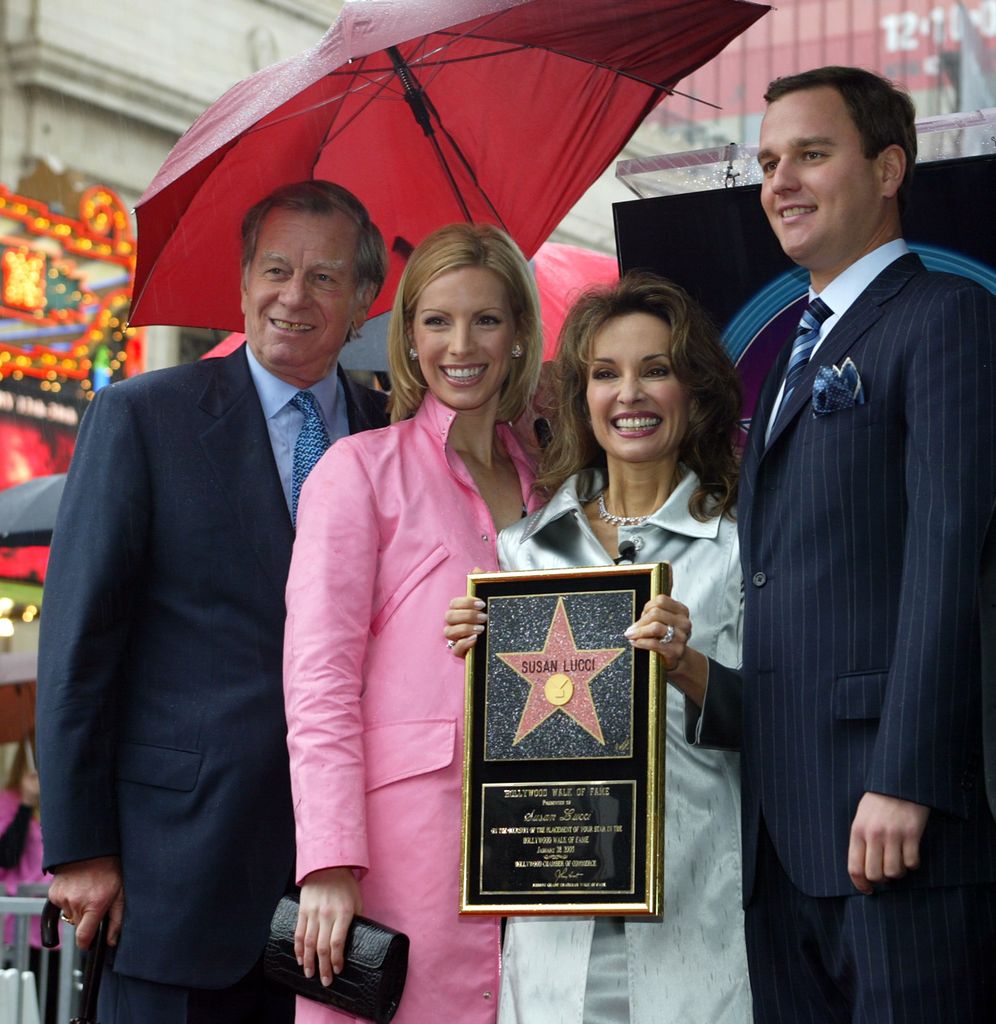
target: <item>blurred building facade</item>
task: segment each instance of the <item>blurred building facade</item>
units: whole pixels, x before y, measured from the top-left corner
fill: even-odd
[[[620,158],[636,159],[735,144],[755,147],[764,110],[763,94],[773,78],[828,64],[860,65],[885,75],[908,89],[916,103],[918,118],[996,107],[996,0],[768,0],[774,9],[729,45],[721,55],[678,85],[676,94],[660,105],[639,130]],[[564,240],[611,250],[614,244],[610,211],[612,203],[635,198],[610,169],[557,230]]]

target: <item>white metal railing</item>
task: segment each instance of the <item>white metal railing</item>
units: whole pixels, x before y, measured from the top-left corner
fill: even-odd
[[[0,938],[5,936],[7,917],[14,917],[14,938],[11,946],[3,945],[3,962],[11,966],[0,972],[0,1024],[43,1024],[47,1019],[65,1023],[75,1013],[80,987],[79,953],[75,945],[75,928],[63,922],[61,955],[53,957],[53,950],[40,950],[38,977],[30,970],[29,926],[32,919],[40,915],[44,902],[45,885],[20,885],[18,896],[0,896]],[[49,1003],[49,971],[58,970],[57,995],[54,1018]]]

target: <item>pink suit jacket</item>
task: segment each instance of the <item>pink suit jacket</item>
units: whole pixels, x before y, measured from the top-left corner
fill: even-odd
[[[499,920],[458,916],[463,704],[463,665],[448,652],[442,633],[443,615],[452,596],[465,591],[468,571],[497,569],[496,532],[487,507],[461,461],[446,445],[455,413],[429,394],[413,419],[338,441],[319,463],[304,486],[288,585],[285,648],[285,689],[292,784],[296,819],[298,879],[319,868],[347,865],[360,869],[365,914],[407,933],[412,940],[408,981],[396,1024],[437,1024],[442,1020],[491,1024],[496,1018],[500,956]],[[531,511],[541,503],[532,495],[533,466],[509,426],[496,428],[518,471],[525,506]],[[299,999],[297,1022],[349,1019]]]

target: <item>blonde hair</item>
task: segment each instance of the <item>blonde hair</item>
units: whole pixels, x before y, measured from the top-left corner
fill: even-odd
[[[388,330],[387,352],[392,385],[390,404],[392,422],[411,417],[421,405],[427,386],[417,362],[409,358],[416,306],[424,289],[441,274],[468,267],[482,267],[494,272],[502,282],[514,317],[516,341],[522,349],[522,357],[512,360],[510,372],[502,388],[498,410],[498,420],[513,421],[521,415],[537,385],[542,358],[541,324],[537,290],[526,260],[515,242],[503,231],[491,225],[457,223],[438,229],[419,244],[410,257],[397,289]]]

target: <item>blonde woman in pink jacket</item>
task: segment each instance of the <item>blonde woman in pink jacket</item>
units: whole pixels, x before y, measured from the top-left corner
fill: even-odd
[[[458,917],[463,665],[450,655],[439,633],[438,620],[473,568],[497,569],[496,534],[541,504],[533,492],[534,464],[509,424],[522,414],[537,380],[541,358],[538,303],[531,273],[515,243],[493,226],[459,224],[440,229],[416,248],[398,287],[388,341],[392,385],[392,426],[339,440],[319,462],[303,489],[287,593],[285,692],[297,838],[297,875],[303,891],[295,944],[305,972],[332,984],[342,965],[345,934],[354,913],[362,913],[407,933],[411,940],[409,973],[396,1024],[494,1024],[498,999],[500,934],[498,919]],[[298,999],[297,1021],[330,1024],[350,1019],[316,1003]]]

